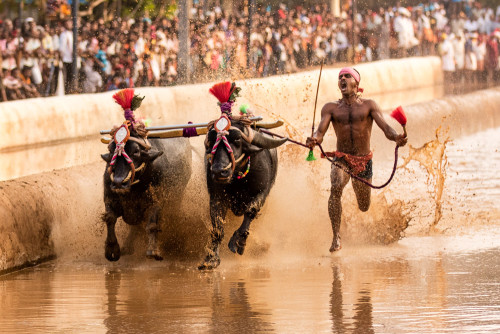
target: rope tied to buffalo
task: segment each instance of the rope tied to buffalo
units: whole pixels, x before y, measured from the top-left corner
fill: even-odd
[[[374,185],[365,179],[361,178],[341,164],[336,163],[333,159],[328,156],[329,154],[326,153],[320,143],[316,145],[320,148],[322,155],[323,156],[334,165],[342,170],[353,178],[361,182],[374,189],[380,189],[386,187],[392,180],[395,174],[397,168],[398,156],[398,150],[400,146],[396,145],[395,150],[395,156],[393,168],[390,176],[388,180],[383,184],[379,186]],[[285,138],[285,137],[271,132],[267,130],[260,129],[261,132],[280,138]],[[288,137],[288,141],[295,144],[309,149],[309,147],[301,142],[295,141],[289,138]]]
[[[113,156],[111,160],[110,165],[113,166],[116,162],[116,158],[119,156],[123,156],[127,162],[127,163],[131,164],[132,162],[132,160],[128,155],[125,150],[125,143],[117,143],[116,146]]]
[[[231,168],[234,173],[235,165],[235,160],[233,151],[226,137],[229,133],[228,131],[219,131],[217,134],[217,138],[215,143],[212,149],[211,154],[210,163],[212,163],[213,159],[214,156],[221,141],[222,142],[223,142],[226,148],[226,149],[230,156],[231,160]]]
[[[215,153],[221,141],[225,144],[226,148],[229,153],[233,153],[233,151],[226,137],[229,133],[228,131],[221,131],[217,134],[217,138],[211,152],[213,156]]]

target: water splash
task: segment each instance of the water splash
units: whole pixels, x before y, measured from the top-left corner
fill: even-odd
[[[446,173],[446,169],[448,165],[448,161],[446,153],[446,147],[450,140],[448,135],[449,129],[444,129],[440,126],[435,133],[435,139],[424,144],[423,146],[416,148],[409,144],[409,153],[402,165],[398,168],[403,168],[408,169],[408,164],[412,161],[418,162],[420,166],[424,168],[427,173],[427,177],[426,184],[428,189],[428,193],[431,194],[434,204],[434,217],[432,225],[430,227],[431,230],[438,224],[442,217],[443,193],[445,187]]]

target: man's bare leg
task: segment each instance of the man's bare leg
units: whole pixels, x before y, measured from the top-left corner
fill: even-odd
[[[371,201],[371,188],[367,185],[353,178],[352,181],[353,189],[355,193],[357,199],[358,207],[361,211],[365,212],[369,209]],[[370,184],[372,180],[371,178],[366,180],[369,182]]]
[[[341,199],[344,187],[346,186],[349,180],[349,175],[344,172],[337,167],[332,166],[331,179],[331,191],[328,203],[328,209],[332,227],[333,233],[333,239],[332,244],[329,250],[331,252],[337,251],[341,249],[340,234],[339,234],[341,222],[342,207],[341,203]]]

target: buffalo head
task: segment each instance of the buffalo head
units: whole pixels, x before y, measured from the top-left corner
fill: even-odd
[[[232,125],[228,131],[216,132],[215,128],[208,132],[205,142],[206,153],[209,161],[209,170],[210,176],[216,183],[230,183],[233,177],[236,168],[244,167],[246,158],[265,149],[273,149],[283,144],[288,139],[276,139],[253,130],[247,127],[240,128]]]
[[[101,155],[102,159],[107,162],[107,167],[106,172],[109,176],[110,180],[110,187],[113,192],[125,192],[129,191],[131,186],[139,181],[142,174],[150,163],[163,154],[162,151],[153,150],[147,141],[136,137],[130,137],[128,141],[125,144],[123,153],[117,154],[113,163],[113,157],[117,152],[117,145],[112,141],[108,146],[109,152]]]

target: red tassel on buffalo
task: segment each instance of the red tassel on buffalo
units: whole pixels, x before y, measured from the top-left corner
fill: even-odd
[[[208,91],[218,99],[220,103],[228,102],[229,98],[230,98],[232,93],[231,86],[231,82],[227,81],[226,82],[218,83],[213,85]]]
[[[116,103],[120,105],[124,110],[129,109],[131,109],[132,100],[134,97],[134,89],[132,88],[128,88],[119,91],[112,96]]]

